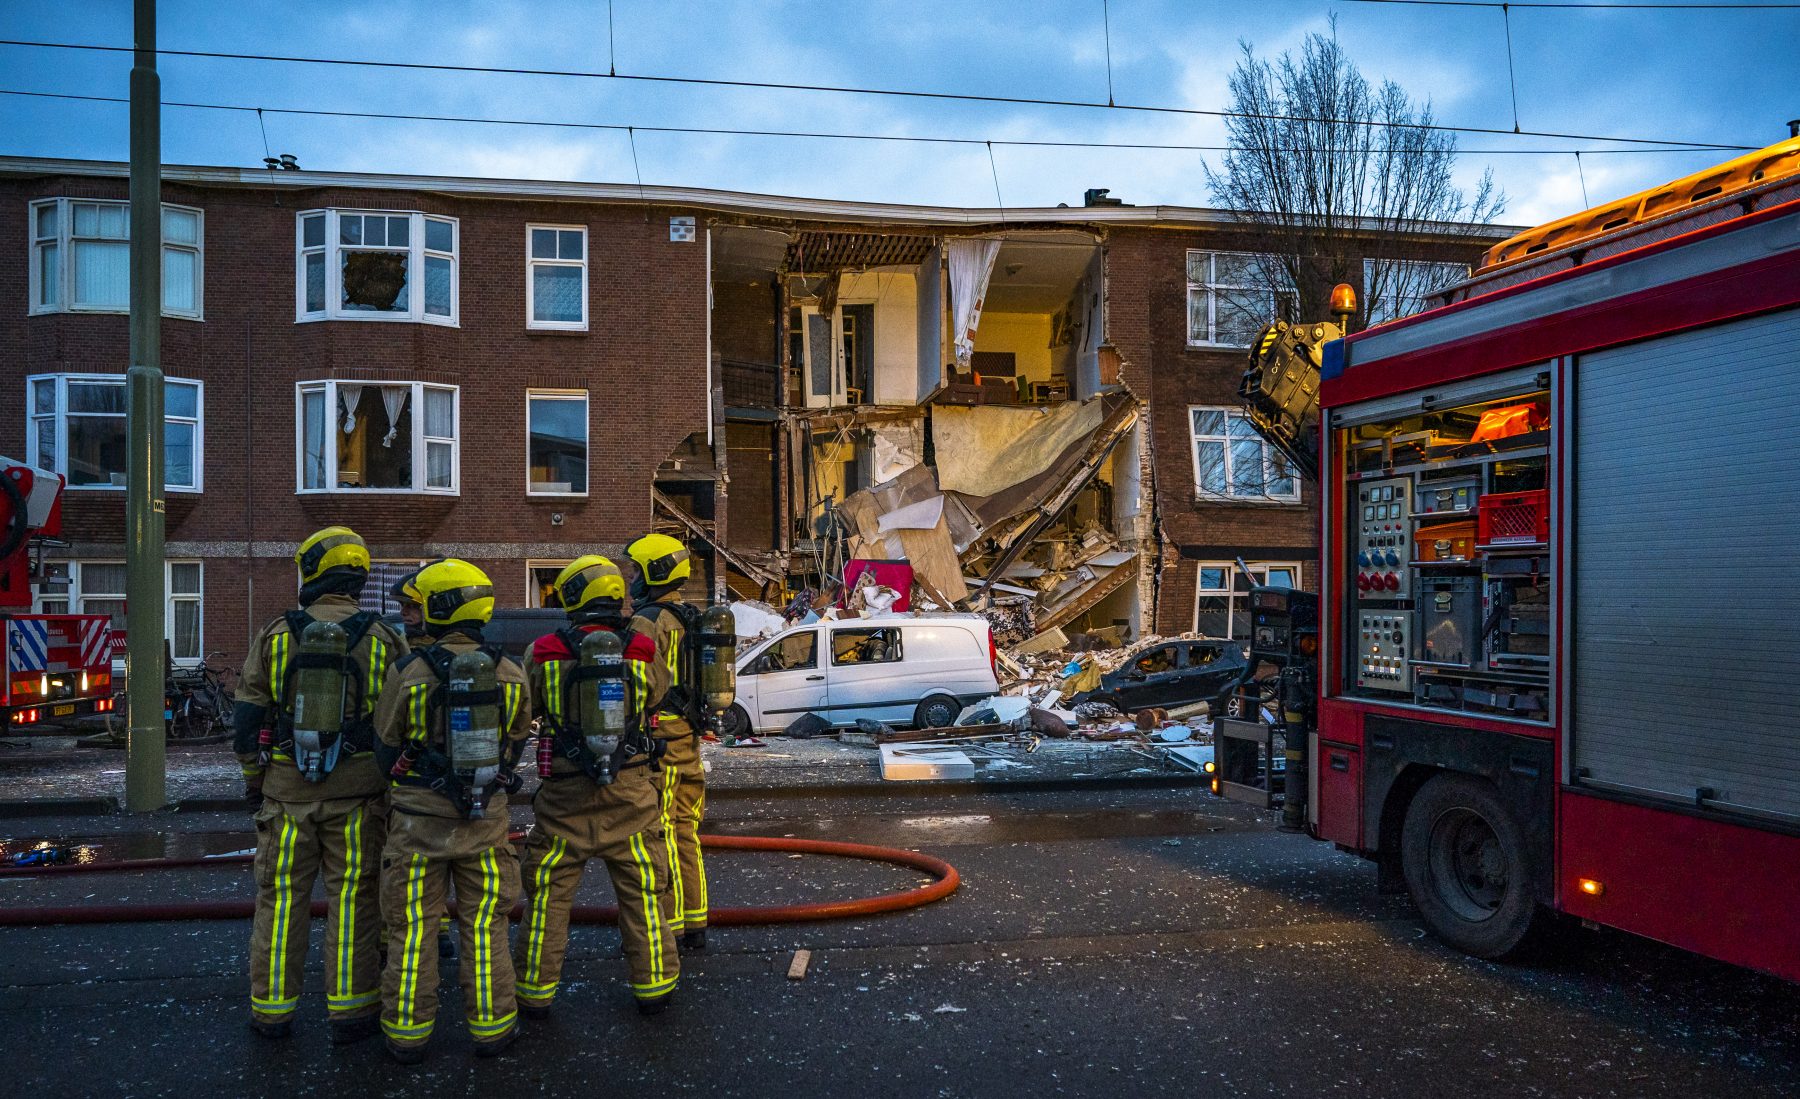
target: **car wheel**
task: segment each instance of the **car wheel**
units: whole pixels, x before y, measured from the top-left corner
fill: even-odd
[[[1523,830],[1489,783],[1465,775],[1442,774],[1425,783],[1409,806],[1404,821],[1401,847],[1402,867],[1407,887],[1429,930],[1448,945],[1485,960],[1501,960],[1523,953],[1541,920],[1532,889],[1530,866]]]
[[[735,703],[720,716],[720,731],[723,736],[738,738],[749,736],[752,732],[750,718],[741,704]]]
[[[928,696],[919,703],[915,711],[913,724],[916,728],[923,729],[945,728],[953,725],[961,711],[961,706],[956,698],[947,694],[935,694]]]

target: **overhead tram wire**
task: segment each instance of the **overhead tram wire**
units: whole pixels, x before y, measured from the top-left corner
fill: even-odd
[[[1724,143],[1583,134],[1549,131],[1515,131],[1497,127],[1458,126],[1440,123],[1406,125],[1369,120],[1352,120],[1169,106],[962,93],[915,89],[881,88],[638,74],[318,57],[193,50],[158,49],[161,56],[447,72],[631,81],[667,84],[909,98],[1014,105],[1108,110],[1221,118],[1251,118],[1277,121],[1372,127],[1394,127],[1413,130],[1663,146],[1712,151],[1751,150],[1757,146]],[[119,53],[132,53],[132,47],[0,38],[0,46]]]
[[[954,137],[933,135],[774,130],[722,127],[688,127],[448,115],[257,106],[181,101],[162,101],[164,108],[201,110],[255,114],[277,114],[316,117],[591,130],[625,133],[632,138],[635,132],[700,135],[810,139],[983,146],[1219,152],[1246,151],[1240,146],[1172,143]],[[1582,149],[1583,154],[1693,154],[1699,151],[1753,149],[1749,146],[1716,145],[1699,148],[1685,146]],[[125,97],[0,88],[0,95],[20,97],[127,105]],[[1464,148],[1456,150],[1458,155],[1568,155],[1579,150],[1564,148]],[[1302,147],[1275,147],[1276,152],[1308,151]]]
[[[1776,11],[1800,9],[1800,3],[1666,3],[1640,2],[1607,3],[1599,2],[1554,2],[1550,0],[1519,2],[1504,0],[1335,0],[1344,3],[1383,4],[1415,6],[1482,8],[1500,8],[1505,6],[1520,9],[1655,11]]]

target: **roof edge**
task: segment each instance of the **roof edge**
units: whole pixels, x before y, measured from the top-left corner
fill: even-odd
[[[501,198],[532,197],[546,199],[690,207],[728,213],[793,218],[843,223],[992,226],[999,229],[1018,222],[1037,224],[1234,227],[1241,224],[1234,211],[1175,205],[1080,206],[989,208],[932,206],[773,195],[693,187],[398,174],[296,170],[164,164],[164,181],[209,185],[297,189],[327,187],[440,192]],[[70,175],[128,179],[129,167],[125,162],[0,155],[0,175]],[[1503,240],[1519,231],[1518,227],[1423,223],[1408,230],[1428,234],[1436,230],[1467,238]]]

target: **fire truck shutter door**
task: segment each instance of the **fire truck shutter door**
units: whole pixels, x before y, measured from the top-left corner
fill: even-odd
[[[1794,683],[1800,652],[1800,508],[1794,504],[1800,466],[1800,310],[1790,310],[1585,355],[1575,363],[1574,541],[1573,680],[1573,760],[1581,780],[1782,820],[1800,820],[1800,695]]]

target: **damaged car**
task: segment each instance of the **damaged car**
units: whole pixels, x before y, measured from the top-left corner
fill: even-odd
[[[1103,674],[1099,686],[1076,696],[1071,703],[1104,702],[1127,714],[1150,708],[1171,709],[1206,702],[1216,713],[1247,670],[1247,659],[1240,643],[1226,639],[1203,638],[1164,642],[1142,650],[1113,671]]]

